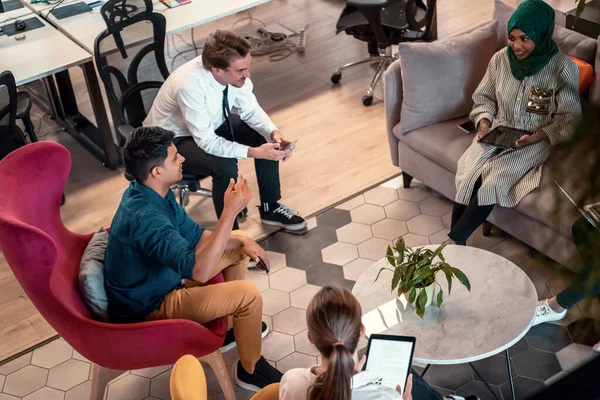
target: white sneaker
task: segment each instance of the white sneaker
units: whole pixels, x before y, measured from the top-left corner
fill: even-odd
[[[548,299],[544,299],[546,300],[539,301],[537,306],[535,318],[532,325],[533,326],[543,323],[561,320],[567,315],[567,309],[560,313],[558,313],[552,310],[548,303]]]
[[[596,352],[600,353],[600,342],[596,343],[593,347],[593,351]]]

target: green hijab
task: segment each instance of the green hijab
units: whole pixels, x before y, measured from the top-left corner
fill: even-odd
[[[550,6],[542,0],[527,0],[519,6],[511,17],[508,23],[508,34],[515,28],[522,31],[535,43],[535,47],[531,54],[525,59],[518,59],[510,46],[507,47],[507,52],[512,74],[516,79],[522,81],[526,77],[534,75],[546,66],[558,51],[558,46],[552,39],[555,22],[555,13],[551,6]]]

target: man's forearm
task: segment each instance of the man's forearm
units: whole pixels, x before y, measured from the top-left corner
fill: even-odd
[[[214,230],[203,240],[198,243],[195,254],[195,263],[192,275],[194,280],[200,282],[205,282],[212,278],[212,274],[222,257],[223,253],[229,245],[233,223],[237,216],[235,213],[225,209]]]

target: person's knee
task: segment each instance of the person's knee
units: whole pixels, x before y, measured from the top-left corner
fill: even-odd
[[[262,308],[262,295],[255,283],[247,280],[239,281],[240,288],[239,289],[244,295],[248,299],[248,303],[254,303],[258,305]]]
[[[238,175],[238,169],[237,160],[232,158],[221,158],[215,167],[213,173],[213,179],[226,179],[228,182],[230,178],[237,179]]]

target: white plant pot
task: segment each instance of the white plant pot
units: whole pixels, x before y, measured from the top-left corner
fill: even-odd
[[[417,288],[416,291],[415,302],[422,290],[426,291],[427,300],[425,305],[425,309],[431,305],[435,295],[434,290],[435,284],[432,284],[424,288]],[[411,307],[415,307],[415,303],[409,303],[407,304],[411,306]],[[408,295],[408,294],[406,294],[405,297],[408,303]]]

